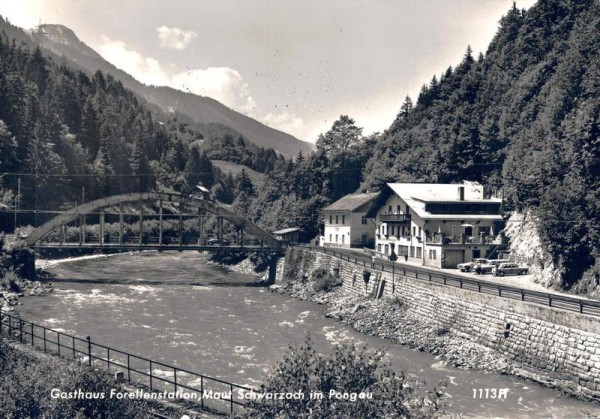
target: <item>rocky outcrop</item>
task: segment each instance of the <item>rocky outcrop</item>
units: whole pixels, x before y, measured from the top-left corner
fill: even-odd
[[[5,281],[0,287],[0,309],[3,311],[12,311],[14,306],[19,304],[19,299],[26,296],[32,296],[43,295],[52,292],[53,289],[50,284],[46,284],[38,281],[31,281],[23,279],[17,279],[13,281]]]
[[[511,258],[517,262],[529,265],[530,270],[534,282],[539,283],[547,287],[559,288],[561,283],[561,275],[560,271],[553,262],[550,254],[544,250],[537,229],[537,220],[535,216],[528,212],[524,213],[514,212],[508,220],[504,233],[510,239]]]

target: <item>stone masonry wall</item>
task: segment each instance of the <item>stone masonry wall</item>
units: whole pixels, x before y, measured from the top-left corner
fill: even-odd
[[[600,319],[528,303],[422,281],[396,274],[394,280],[391,273],[375,270],[307,249],[291,248],[286,255],[283,281],[292,281],[321,267],[333,271],[338,270],[343,282],[343,291],[356,296],[389,297],[398,296],[407,304],[411,313],[418,318],[462,336],[498,352],[509,360],[517,374],[586,398],[600,400]],[[368,285],[363,279],[364,270],[372,272]]]

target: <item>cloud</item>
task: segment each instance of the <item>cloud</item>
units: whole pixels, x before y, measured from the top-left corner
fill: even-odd
[[[155,59],[150,57],[145,57],[133,50],[128,49],[124,42],[116,40],[112,40],[106,36],[102,36],[102,43],[98,48],[99,54],[105,59],[113,64],[120,69],[132,75],[142,83],[150,85],[169,85],[169,77],[161,67],[159,62]]]
[[[171,87],[198,95],[210,97],[237,111],[253,118],[273,128],[298,136],[306,134],[303,119],[286,110],[281,112],[264,112],[250,94],[250,88],[238,71],[227,67],[210,67],[205,69],[194,69],[174,75],[171,79]]]
[[[168,86],[182,91],[212,98],[222,103],[226,106],[257,120],[271,127],[301,138],[306,134],[306,129],[303,119],[286,110],[280,112],[266,111],[255,100],[251,95],[249,86],[237,70],[227,67],[214,67],[190,69],[186,71],[173,74],[163,68],[157,60],[151,57],[146,57],[134,50],[128,48],[124,42],[102,36],[102,44],[97,48],[100,55],[117,67],[128,73],[144,84],[159,86]]]
[[[209,67],[205,69],[193,69],[173,75],[171,78],[171,86],[182,91],[186,91],[203,96],[207,96],[213,98],[234,109],[250,112],[255,104],[249,93],[249,88],[238,71],[227,67]]]
[[[269,112],[260,117],[260,121],[271,127],[291,134],[301,138],[305,133],[305,127],[304,120],[294,114],[287,111],[284,111],[280,113]]]
[[[177,28],[169,28],[163,25],[156,29],[160,43],[160,47],[163,48],[181,50],[185,49],[190,43],[194,39],[198,37],[197,33],[191,30],[184,30]]]

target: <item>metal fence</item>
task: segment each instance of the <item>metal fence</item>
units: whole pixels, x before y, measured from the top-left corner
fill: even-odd
[[[320,252],[363,267],[381,271],[413,278],[420,280],[497,296],[565,310],[593,316],[600,317],[600,301],[584,300],[577,298],[514,287],[490,281],[472,279],[457,275],[449,274],[433,269],[422,267],[416,267],[377,258],[373,259],[371,254],[367,255],[360,255],[353,251],[311,246],[302,246],[311,250]]]
[[[241,412],[246,406],[243,395],[247,392],[258,390],[246,387],[139,356],[94,342],[89,337],[85,339],[61,332],[24,320],[19,317],[0,311],[0,334],[43,351],[74,359],[95,367],[103,367],[110,371],[122,373],[121,381],[139,386],[143,391],[176,393],[173,395],[181,400],[197,400],[201,409],[213,410],[232,414]]]

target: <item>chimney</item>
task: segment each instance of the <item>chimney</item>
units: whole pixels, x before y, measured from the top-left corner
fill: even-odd
[[[464,201],[464,186],[459,186],[458,189],[458,200],[460,201]]]

